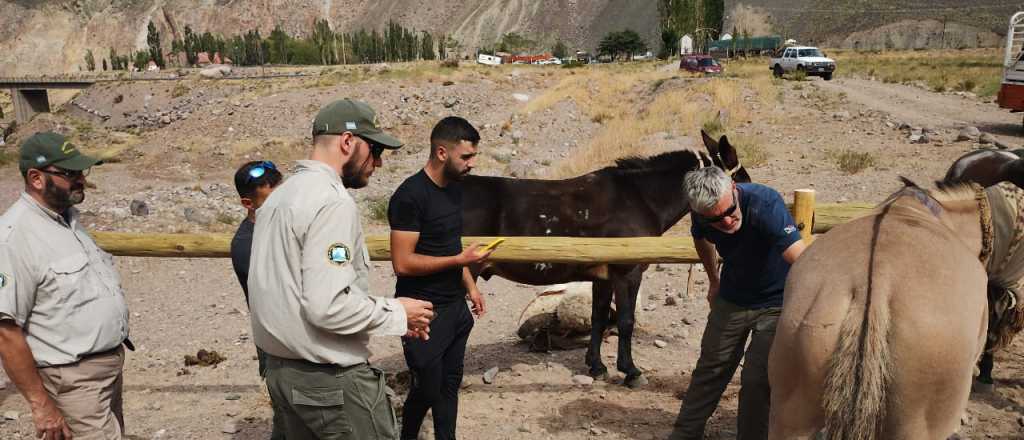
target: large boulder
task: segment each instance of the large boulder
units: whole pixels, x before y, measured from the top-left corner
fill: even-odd
[[[224,65],[215,65],[205,68],[200,71],[200,77],[210,79],[215,79],[222,78],[231,74],[232,70],[230,66]]]

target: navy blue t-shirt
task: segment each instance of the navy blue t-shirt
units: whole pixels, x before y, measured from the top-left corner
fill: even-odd
[[[254,227],[254,222],[246,218],[242,222],[239,226],[230,244],[230,252],[233,268],[244,293],[247,305],[249,300],[247,281],[249,269]]]
[[[421,255],[444,257],[457,255],[462,252],[462,187],[460,182],[454,181],[443,187],[436,185],[422,169],[408,178],[396,190],[389,201],[388,217],[391,230],[417,232],[419,236],[414,252]],[[462,281],[463,267],[452,267],[435,273],[422,276],[397,276],[396,296],[414,298],[438,304],[448,304],[465,299],[466,289]]]
[[[782,257],[782,253],[801,238],[793,218],[779,193],[769,187],[753,183],[737,184],[742,221],[740,229],[731,235],[694,220],[691,232],[694,239],[704,239],[713,243],[724,261],[719,294],[723,299],[740,306],[753,309],[782,306],[784,285],[790,266]]]

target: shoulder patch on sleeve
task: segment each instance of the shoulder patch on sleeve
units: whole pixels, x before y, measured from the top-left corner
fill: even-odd
[[[351,251],[345,244],[340,243],[336,243],[329,246],[327,252],[327,258],[329,262],[335,265],[342,266],[351,262],[352,258]]]

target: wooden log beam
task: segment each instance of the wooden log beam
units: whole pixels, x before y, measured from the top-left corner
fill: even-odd
[[[810,245],[814,238],[812,233],[815,215],[815,191],[812,189],[799,189],[794,192],[794,202],[791,208],[791,211],[797,227],[805,244]]]
[[[564,237],[506,237],[507,241],[492,254],[492,261],[502,262],[646,264],[663,263],[699,263],[691,237],[588,238]],[[231,234],[152,234],[105,232],[94,232],[93,236],[101,248],[117,256],[189,258],[229,258]],[[814,214],[813,233],[824,233],[836,225],[871,212],[875,205],[861,204],[817,204]],[[367,236],[367,244],[371,259],[375,261],[390,261],[390,250],[387,236]],[[494,237],[464,237],[464,243],[489,242]]]

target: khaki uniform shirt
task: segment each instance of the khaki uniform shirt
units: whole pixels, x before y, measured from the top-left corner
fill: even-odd
[[[295,174],[276,189],[257,212],[248,280],[254,339],[257,346],[268,353],[282,358],[301,359],[316,363],[349,366],[365,362],[369,356],[368,343],[370,335],[405,335],[407,325],[404,309],[396,299],[369,296],[369,259],[356,205],[336,172],[326,164],[308,160],[298,162]]]
[[[129,317],[120,279],[114,267],[112,256],[99,248],[78,220],[77,210],[69,208],[70,224],[61,216],[40,204],[24,192],[0,219],[0,320],[12,320],[22,328],[37,365],[41,367],[68,364],[80,360],[83,356],[116,348],[129,336]]]

